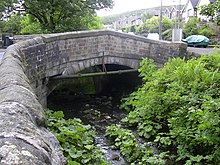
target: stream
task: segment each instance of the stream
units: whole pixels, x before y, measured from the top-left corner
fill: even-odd
[[[100,148],[105,155],[104,159],[113,165],[129,165],[118,150],[112,148],[109,141],[105,136],[105,130],[107,126],[114,124],[120,124],[122,118],[126,117],[126,112],[120,109],[119,108],[120,101],[120,97],[116,97],[119,95],[90,95],[80,94],[82,95],[57,95],[55,94],[48,98],[48,108],[55,110],[62,110],[64,113],[66,119],[73,118],[80,118],[84,124],[89,124],[94,127],[95,127],[97,134],[95,141],[95,145]]]
[[[129,164],[123,157],[120,153],[120,151],[113,148],[112,145],[105,136],[105,131],[107,126],[114,124],[122,124],[120,120],[127,115],[126,111],[119,109],[121,98],[128,96],[131,92],[135,90],[142,82],[138,76],[138,72],[134,72],[130,73],[126,73],[117,75],[110,75],[97,78],[95,82],[93,78],[83,78],[70,80],[65,82],[59,87],[49,95],[47,103],[48,103],[48,108],[54,110],[62,110],[64,114],[66,119],[73,118],[80,118],[84,124],[89,124],[96,128],[97,136],[95,140],[95,144],[105,155],[104,159],[113,165],[127,165]],[[115,70],[114,66],[108,66],[108,69]],[[96,89],[94,83],[98,83],[98,90]]]

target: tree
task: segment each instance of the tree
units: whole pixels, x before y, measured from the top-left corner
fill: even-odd
[[[151,18],[146,20],[146,25],[145,25],[147,29],[148,29],[150,33],[158,33],[159,31],[159,17],[154,16],[152,17]],[[169,19],[165,17],[163,17],[162,31],[164,32],[165,31],[168,29],[171,29],[173,26],[173,22]]]
[[[2,21],[2,27],[1,32],[6,33],[8,33],[19,34],[21,30],[21,25],[20,23],[23,18],[24,17],[18,14],[14,14],[14,15],[10,17],[10,19]]]
[[[49,33],[45,30],[43,30],[41,25],[33,16],[27,15],[25,16],[23,16],[23,18],[20,22],[21,29],[19,33],[22,34],[38,34]]]
[[[42,26],[45,29],[49,32],[59,32],[68,31],[79,30],[83,30],[88,28],[88,24],[94,19],[95,14],[95,10],[97,10],[107,8],[112,8],[113,4],[113,0],[25,0],[23,4],[23,6],[26,12],[27,13],[32,16],[36,18]]]
[[[200,13],[201,15],[210,16],[212,20],[212,21],[216,21],[219,26],[220,22],[219,14],[220,6],[220,0],[216,0],[216,1],[207,5],[205,5],[201,6],[201,10]]]
[[[186,24],[184,24],[183,28],[184,36],[187,37],[194,34],[198,34],[198,30],[197,25],[199,23],[199,19],[195,17],[191,18],[190,18]]]
[[[104,27],[102,23],[100,22],[102,22],[102,18],[100,17],[94,17],[94,20],[93,21],[88,23],[88,30],[99,29],[103,29]]]
[[[2,21],[3,17],[5,19],[9,17],[13,14],[14,14],[15,9],[16,9],[14,5],[15,2],[17,2],[17,0],[1,0],[0,3],[0,18]]]

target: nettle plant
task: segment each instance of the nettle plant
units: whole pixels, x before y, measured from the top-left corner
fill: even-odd
[[[196,59],[194,58],[187,61],[183,59],[178,58],[170,60],[163,68],[157,70],[152,60],[145,59],[141,62],[140,75],[143,79],[144,85],[127,98],[123,100],[122,108],[125,108],[129,113],[127,117],[122,120],[132,126],[136,126],[138,130],[139,135],[155,142],[160,150],[164,152],[169,151],[170,157],[175,158],[174,164],[184,164],[188,165],[193,164],[220,164],[220,70],[220,54],[217,50],[213,55],[204,55]]]
[[[94,128],[93,128],[89,125],[83,125],[83,124],[80,119],[75,118],[66,120],[64,119],[64,115],[62,111],[58,111],[46,110],[46,112],[48,119],[48,126],[50,130],[56,137],[60,143],[63,153],[67,160],[69,165],[92,165],[90,164],[99,165],[108,165],[109,163],[103,160],[103,153],[101,153],[100,149],[95,146],[94,144],[94,140],[96,136],[96,133]]]

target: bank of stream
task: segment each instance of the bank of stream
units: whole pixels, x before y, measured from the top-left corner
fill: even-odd
[[[105,84],[102,84],[102,90],[99,89],[99,94],[93,91],[94,82],[89,79],[82,79],[76,84],[77,80],[72,80],[72,82],[65,83],[59,88],[52,93],[48,98],[48,108],[54,110],[62,110],[64,113],[66,119],[75,118],[80,118],[84,124],[89,124],[94,127],[95,127],[97,134],[95,141],[95,145],[100,148],[105,155],[105,160],[109,162],[113,165],[126,165],[128,164],[121,154],[119,150],[113,148],[109,140],[105,136],[105,131],[107,126],[114,124],[122,124],[120,120],[126,116],[126,111],[119,109],[121,98],[126,96],[134,90],[140,82],[136,79],[138,79],[137,73],[128,73],[128,74],[112,76],[105,80]]]
[[[68,95],[55,95],[48,99],[48,108],[55,110],[62,110],[64,113],[66,119],[73,118],[80,118],[84,124],[89,124],[95,128],[97,133],[96,141],[95,139],[96,146],[100,148],[105,155],[105,160],[109,162],[113,165],[126,165],[128,164],[122,156],[119,151],[113,148],[108,140],[105,136],[105,128],[112,124],[120,124],[122,118],[126,117],[126,112],[120,109],[119,108],[120,99],[116,97],[112,96],[94,95],[78,95],[74,96]]]

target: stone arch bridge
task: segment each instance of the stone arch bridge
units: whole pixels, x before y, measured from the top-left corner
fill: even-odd
[[[107,64],[113,64],[126,66],[132,69],[138,69],[140,60],[147,57],[153,59],[160,67],[171,58],[187,56],[186,49],[186,44],[182,43],[174,43],[163,41],[156,41],[147,39],[143,37],[113,31],[103,30],[101,31],[87,31],[45,35],[41,36],[11,45],[6,51],[0,67],[0,130],[0,164],[52,164],[65,164],[64,158],[59,148],[59,144],[55,138],[46,128],[46,119],[44,113],[43,106],[46,105],[46,98],[49,91],[49,86],[51,78],[58,76],[64,76],[73,75],[86,68],[93,66]]]

